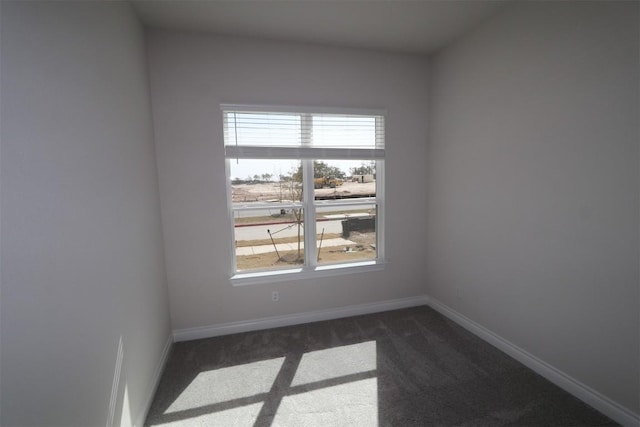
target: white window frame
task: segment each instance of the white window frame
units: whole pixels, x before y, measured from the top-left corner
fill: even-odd
[[[384,133],[381,141],[376,141],[376,148],[330,148],[308,147],[303,138],[302,146],[294,147],[269,147],[225,145],[225,156],[228,220],[230,234],[231,262],[230,280],[233,286],[237,286],[332,276],[384,270],[385,260],[385,155],[384,144]],[[305,262],[303,266],[284,269],[268,269],[237,273],[235,237],[235,210],[251,210],[251,208],[234,208],[232,201],[231,169],[230,162],[236,159],[298,159],[302,162],[303,180],[303,202],[286,205],[278,204],[277,208],[303,208]],[[376,259],[317,265],[316,229],[316,207],[324,205],[339,207],[350,205],[376,205]],[[376,197],[361,199],[346,199],[339,201],[323,202],[314,200],[314,184],[313,161],[330,159],[376,160]],[[229,104],[221,104],[221,111],[246,111],[288,113],[305,115],[320,114],[335,114],[373,116],[386,118],[386,110],[302,107]],[[310,134],[303,131],[303,135]]]

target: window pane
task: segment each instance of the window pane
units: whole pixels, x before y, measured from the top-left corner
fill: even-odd
[[[375,259],[377,255],[376,212],[376,204],[370,205],[359,205],[336,207],[330,210],[326,207],[318,208],[316,215],[316,238],[318,250],[318,265]]]
[[[224,112],[225,145],[243,145],[266,146],[299,146],[301,143],[301,115],[290,113],[234,112]]]
[[[302,197],[302,181],[301,162],[297,160],[234,159],[229,161],[232,193],[232,205],[234,212],[234,227],[236,254],[236,270],[243,272],[266,269],[282,269],[298,267],[304,262],[302,210],[300,206],[290,206],[301,203]],[[298,240],[301,246],[298,252]]]
[[[376,184],[375,175],[376,162],[371,160],[318,160],[314,162],[314,199],[318,201],[323,200],[350,199],[356,199],[376,196]]]
[[[236,271],[241,272],[246,272],[254,270],[275,269],[284,269],[300,267],[304,262],[304,235],[303,212],[302,208],[292,208],[276,212],[270,215],[266,215],[261,211],[240,211],[234,212],[234,226],[236,257]]]
[[[299,160],[229,159],[233,208],[243,208],[282,204],[289,204],[302,201],[302,177],[301,164]],[[268,211],[267,216],[275,212]]]
[[[312,118],[312,142],[313,146],[344,148],[375,148],[376,144],[376,117],[333,115],[326,114],[324,115],[314,114]]]

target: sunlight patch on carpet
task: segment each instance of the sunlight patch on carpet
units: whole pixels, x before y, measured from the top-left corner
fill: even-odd
[[[305,353],[302,357],[301,361],[291,385],[292,387],[368,372],[376,370],[377,357],[376,352],[376,343],[374,340],[355,344],[331,348]]]
[[[203,372],[199,373],[189,385],[168,408],[164,413],[168,414],[225,402],[229,402],[240,399],[267,393],[269,392],[284,362],[284,357],[277,358],[228,367]]]
[[[363,380],[356,381],[297,394],[284,397],[273,422],[273,426],[378,426],[378,404],[377,381],[376,377]]]
[[[223,426],[252,427],[256,422],[261,409],[264,403],[259,402],[238,407],[214,412],[210,412],[202,415],[194,416],[170,422],[160,423],[163,426],[190,427],[195,426],[199,427],[208,426]]]

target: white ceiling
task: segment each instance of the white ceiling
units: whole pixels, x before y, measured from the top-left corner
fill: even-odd
[[[507,1],[471,0],[392,0],[380,1],[298,0],[294,1],[258,0],[248,1],[216,0],[131,0],[143,24],[149,27],[168,29],[209,32],[215,34],[314,43],[408,53],[427,54],[432,53],[470,30],[505,6]]]

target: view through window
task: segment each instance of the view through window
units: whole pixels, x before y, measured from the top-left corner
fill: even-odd
[[[384,115],[365,112],[288,111],[244,106],[223,106],[226,156],[230,195],[230,212],[233,219],[234,273],[297,269],[312,270],[320,266],[373,262],[383,258],[383,231]]]

